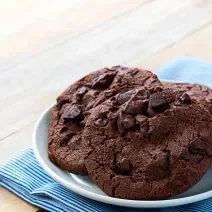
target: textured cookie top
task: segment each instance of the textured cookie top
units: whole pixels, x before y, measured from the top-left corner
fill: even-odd
[[[161,84],[156,75],[146,70],[135,68],[130,68],[118,66],[110,68],[105,68],[92,73],[86,76],[72,85],[61,94],[57,99],[57,105],[52,111],[51,123],[49,130],[49,158],[61,168],[77,174],[86,175],[87,173],[84,163],[84,157],[88,154],[88,150],[82,148],[82,142],[81,137],[87,116],[91,113],[93,108],[118,93],[122,93],[134,88],[141,86],[145,86],[152,92],[161,89]]]
[[[143,87],[139,89],[120,94],[103,103],[94,109],[86,123],[83,138],[87,143],[90,148],[90,152],[85,161],[86,168],[95,183],[108,195],[120,198],[133,199],[165,199],[173,196],[185,191],[198,182],[203,175],[211,165],[212,143],[212,118],[209,112],[200,104],[192,100],[188,94],[183,94],[166,90],[154,93]]]
[[[208,109],[211,114],[212,114],[212,89],[206,86],[198,84],[182,83],[178,83],[164,82],[163,84],[165,87],[170,89],[174,91],[182,92],[182,93],[186,92],[190,97],[199,101]]]
[[[135,88],[139,86],[144,86],[151,90],[157,89],[162,85],[158,79],[156,75],[149,71],[143,69],[123,67],[121,66],[115,66],[110,69],[106,68],[91,73],[75,83],[65,90],[57,99],[57,105],[60,107],[66,103],[70,103],[75,105],[77,104],[85,106],[83,111],[86,111],[93,107],[94,107],[120,92],[123,92]]]

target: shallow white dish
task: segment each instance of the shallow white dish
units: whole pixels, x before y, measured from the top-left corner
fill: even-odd
[[[206,199],[212,197],[212,168],[210,168],[200,182],[190,189],[184,193],[172,198],[168,200],[148,201],[136,200],[129,200],[121,199],[110,197],[100,190],[92,181],[90,177],[84,177],[72,174],[68,172],[64,171],[60,169],[51,162],[48,158],[48,129],[50,117],[50,111],[53,105],[46,110],[45,110],[37,122],[33,134],[33,146],[35,155],[38,161],[44,170],[56,181],[65,187],[72,191],[88,198],[102,202],[120,206],[139,208],[157,208],[178,206],[195,202]]]

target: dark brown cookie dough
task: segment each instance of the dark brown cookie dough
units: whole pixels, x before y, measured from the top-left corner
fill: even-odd
[[[161,92],[150,94],[147,89],[142,88],[136,91],[130,91],[134,93],[128,101],[119,101],[120,95],[116,96],[96,107],[88,119],[84,131],[83,138],[87,143],[91,150],[85,161],[86,168],[93,181],[107,194],[114,197],[126,199],[143,199],[147,200],[162,199],[166,199],[181,193],[185,191],[197,183],[206,172],[212,163],[212,117],[206,108],[196,101],[190,99],[188,94],[178,94],[168,90]]]
[[[106,68],[92,73],[86,76],[72,85],[61,94],[57,99],[57,104],[52,111],[51,121],[49,129],[49,159],[61,168],[76,174],[87,175],[87,171],[84,164],[84,157],[88,154],[89,150],[85,148],[82,148],[82,141],[81,137],[83,132],[86,117],[91,113],[93,108],[102,102],[115,95],[118,93],[122,93],[134,88],[141,86],[145,86],[149,88],[151,92],[161,89],[161,84],[156,75],[155,75],[149,71],[136,68],[130,68],[118,66],[110,68]],[[129,94],[123,98],[129,99],[131,94]],[[120,98],[120,102],[125,100]]]
[[[195,99],[201,102],[209,111],[212,115],[212,89],[206,86],[198,84],[182,83],[178,83],[164,82],[163,85],[167,88],[171,89],[174,91],[176,91],[185,92],[189,94],[191,98]]]

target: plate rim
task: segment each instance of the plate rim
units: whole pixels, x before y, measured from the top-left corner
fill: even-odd
[[[75,185],[70,184],[67,180],[63,179],[63,177],[56,173],[45,163],[45,159],[43,159],[41,154],[39,153],[38,142],[36,138],[37,136],[39,126],[42,122],[47,113],[52,109],[55,104],[56,103],[54,103],[46,109],[44,111],[39,118],[36,123],[33,132],[32,136],[33,150],[35,156],[40,165],[47,173],[50,176],[57,182],[72,191],[80,195],[88,198],[93,200],[101,202],[118,206],[138,208],[159,208],[174,207],[188,204],[196,202],[207,199],[211,197],[212,197],[212,190],[208,191],[198,194],[192,196],[175,199],[161,200],[135,200],[121,199],[94,193],[90,191],[81,188]],[[173,82],[177,82],[179,81],[169,80],[162,80],[160,81]]]

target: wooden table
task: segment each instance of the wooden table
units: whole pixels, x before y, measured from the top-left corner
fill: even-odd
[[[102,67],[118,64],[148,68],[154,71],[172,59],[184,55],[194,56],[212,62],[212,0],[107,0],[103,1],[95,0],[16,0],[0,0],[0,47],[0,103],[1,107],[0,114],[0,143],[1,147],[0,164],[23,149],[31,146],[31,137],[34,124],[43,110],[55,101],[56,96],[71,83],[87,73]],[[0,189],[0,211],[37,211],[36,207],[32,206],[1,187]]]

